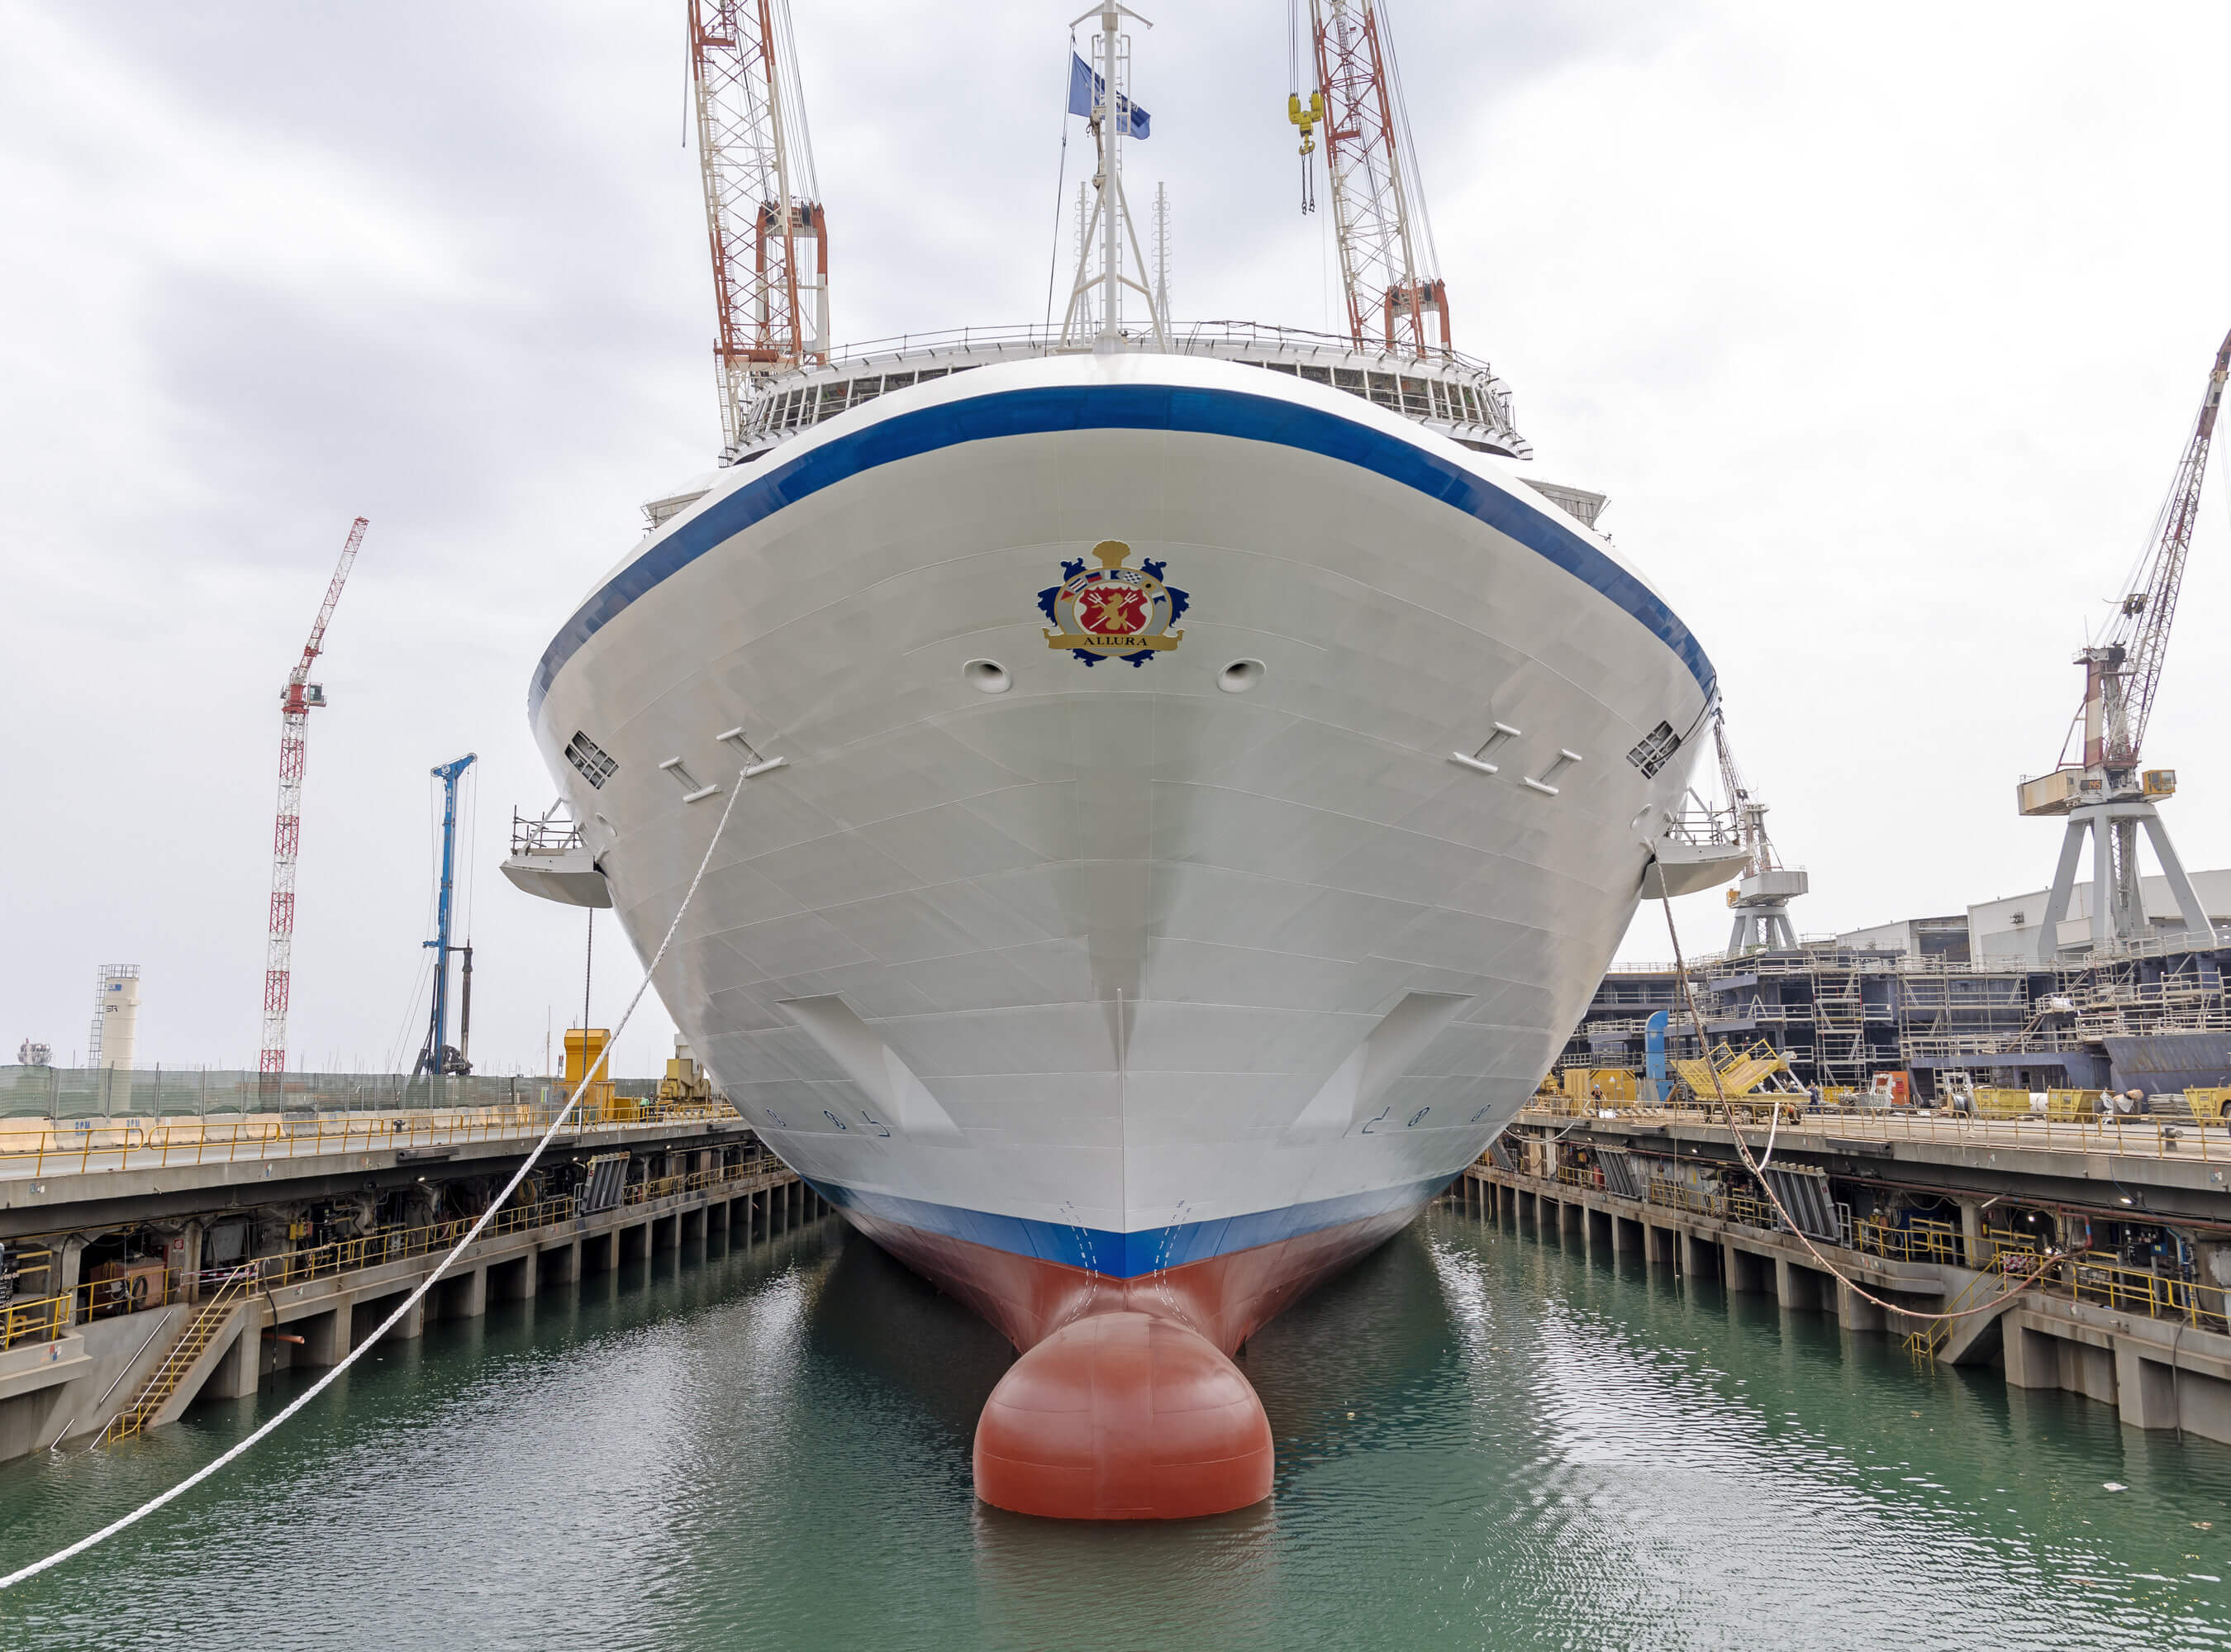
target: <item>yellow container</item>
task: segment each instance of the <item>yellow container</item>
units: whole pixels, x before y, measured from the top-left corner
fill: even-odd
[[[611,1036],[607,1029],[568,1029],[565,1034],[565,1092],[569,1098],[604,1054]],[[598,1070],[598,1080],[583,1094],[579,1111],[585,1120],[611,1118],[614,1086],[607,1064]]]
[[[2103,1092],[2094,1090],[2057,1089],[2047,1092],[2047,1118],[2054,1119],[2098,1119],[2100,1116],[2099,1100]]]

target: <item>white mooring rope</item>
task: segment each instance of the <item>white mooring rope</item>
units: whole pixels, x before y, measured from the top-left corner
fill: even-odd
[[[695,895],[745,782],[740,774],[695,876],[626,1009],[579,1086],[502,1190],[455,1247],[372,1333],[266,1423],[195,1473],[112,1523],[62,1549],[0,1578],[0,1590],[7,1590],[89,1550],[133,1525],[220,1471],[275,1431],[329,1386],[416,1306],[460,1255],[474,1243],[533,1169],[606,1062],[614,1044],[633,1014]]]

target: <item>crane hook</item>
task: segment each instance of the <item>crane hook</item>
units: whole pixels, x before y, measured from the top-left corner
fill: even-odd
[[[1302,211],[1305,215],[1313,211],[1316,204],[1310,159],[1316,148],[1314,128],[1324,117],[1324,103],[1322,91],[1313,90],[1305,107],[1298,94],[1290,94],[1288,119],[1300,132],[1299,152],[1303,169]]]

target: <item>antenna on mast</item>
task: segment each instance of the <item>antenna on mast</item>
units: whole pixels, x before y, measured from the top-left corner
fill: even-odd
[[[1091,184],[1081,180],[1078,190],[1075,239],[1076,256],[1080,270],[1089,260],[1091,243]],[[1072,295],[1073,320],[1081,334],[1097,331],[1092,288],[1087,288]]]
[[[1155,346],[1167,349],[1167,335],[1154,294],[1145,284],[1148,266],[1128,210],[1122,178],[1122,142],[1127,137],[1147,139],[1150,116],[1131,100],[1130,93],[1130,36],[1119,32],[1121,19],[1127,16],[1151,28],[1151,22],[1116,0],[1103,0],[1103,3],[1076,19],[1071,27],[1096,19],[1101,27],[1091,43],[1091,62],[1073,57],[1069,111],[1085,115],[1098,153],[1098,168],[1091,184],[1096,192],[1085,228],[1084,242],[1063,327],[1063,348],[1118,351],[1129,344],[1122,327],[1122,289],[1135,291],[1148,308]],[[1097,296],[1097,328],[1089,321],[1089,301]],[[1124,261],[1127,246],[1130,261],[1128,274]]]
[[[1171,314],[1168,292],[1169,256],[1169,210],[1165,185],[1157,183],[1154,230],[1155,269],[1154,307],[1166,332],[1171,326]]]

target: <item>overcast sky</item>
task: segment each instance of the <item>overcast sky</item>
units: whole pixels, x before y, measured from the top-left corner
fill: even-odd
[[[478,752],[475,1053],[484,1071],[540,1070],[546,1032],[581,1014],[582,917],[514,894],[496,872],[511,811],[552,797],[523,715],[528,671],[551,632],[639,530],[638,503],[703,467],[717,441],[702,212],[685,128],[682,3],[82,6],[0,0],[0,573],[6,591],[0,1034],[82,1051],[97,963],[143,966],[142,1065],[254,1064],[275,768],[276,699],[353,515],[372,525],[319,671],[332,702],[310,730],[291,1046],[296,1067],[407,1061],[423,1035],[435,762]],[[1608,492],[1605,525],[1700,634],[1720,670],[1740,754],[1787,858],[1813,871],[1799,926],[1815,932],[1941,910],[2044,884],[2060,828],[2014,816],[2013,781],[2052,764],[2079,685],[2069,659],[2144,539],[2231,314],[2221,66],[2231,58],[2231,6],[1883,3],[1863,10],[1717,0],[1393,0],[1391,10],[1459,346],[1504,373],[1544,476]],[[831,243],[838,339],[1040,317],[1055,228],[1068,10],[996,0],[959,7],[793,0]],[[1135,87],[1155,123],[1129,177],[1171,191],[1176,314],[1324,325],[1333,312],[1323,217],[1301,217],[1280,4],[1144,0]],[[2182,771],[2170,821],[2190,866],[2231,865],[2226,487],[2215,466],[2148,756]],[[608,1024],[639,971],[602,925],[593,1017]],[[651,1007],[621,1046],[619,1072],[653,1072],[672,1028]],[[1685,943],[1721,945],[1726,914],[1716,894],[1683,904]],[[1663,923],[1644,912],[1626,956],[1664,956]]]

